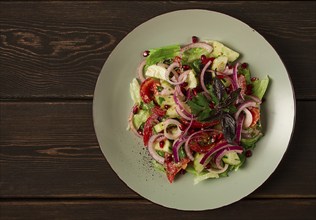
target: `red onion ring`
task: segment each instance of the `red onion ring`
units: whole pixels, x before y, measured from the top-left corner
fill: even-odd
[[[222,161],[223,156],[231,152],[241,153],[243,152],[243,148],[239,146],[231,146],[225,149],[221,149],[223,150],[218,151],[214,157],[215,159],[215,163],[217,167],[221,169],[223,168],[221,164],[221,159]]]
[[[149,140],[148,145],[147,149],[148,148],[149,153],[152,157],[154,159],[159,163],[162,164],[164,164],[164,158],[159,155],[158,154],[154,148],[154,144],[158,138],[164,137],[163,134],[156,134],[158,135],[153,135]]]
[[[238,79],[238,69],[239,63],[236,63],[233,69],[232,82],[233,90],[235,90],[239,88]]]
[[[235,119],[237,120],[239,116],[239,115],[243,109],[250,107],[256,107],[257,104],[253,101],[245,101],[245,102],[239,105],[237,109],[237,112],[235,114]]]
[[[143,60],[139,65],[137,69],[138,75],[141,82],[143,82],[145,79],[143,72],[143,69],[146,64],[146,60]]]
[[[237,144],[241,144],[240,143],[241,136],[243,124],[245,119],[245,115],[243,114],[239,116],[237,121],[236,136],[236,140],[235,140]]]
[[[180,122],[174,119],[170,119],[170,118],[164,121],[164,136],[169,139],[171,140],[175,140],[181,135],[181,131],[179,127],[181,124]],[[167,132],[167,129],[169,125],[176,125],[177,127],[177,132],[175,134],[171,134]]]
[[[201,74],[200,75],[200,81],[202,89],[207,93],[205,94],[208,99],[211,99],[210,94],[209,96],[208,91],[205,85],[204,81],[204,77],[206,70],[210,65],[212,62],[211,60],[207,62],[207,63],[202,70]]]
[[[175,162],[178,163],[180,160],[179,155],[179,151],[180,147],[184,144],[182,143],[185,143],[185,139],[181,139],[181,138],[179,139],[174,142],[172,150],[173,152]]]
[[[181,101],[177,95],[177,91],[175,91],[175,94],[174,92],[173,97],[174,101],[179,108],[179,111],[180,109],[183,113],[184,114],[188,117],[192,117],[190,116],[194,117],[193,116],[188,110],[185,106],[183,102]]]
[[[246,108],[244,108],[243,111],[245,114],[245,119],[243,123],[243,127],[246,128],[248,128],[251,124],[253,120],[253,117],[250,111]]]
[[[185,143],[185,151],[187,154],[187,155],[192,162],[194,159],[194,158],[190,150],[189,143],[191,139],[195,136],[201,134],[199,133],[208,132],[216,132],[221,133],[221,131],[214,129],[204,129],[206,130],[202,130],[195,132],[188,137]],[[189,127],[191,127],[191,126],[193,122],[193,120],[191,120]],[[188,127],[187,130],[189,130]]]
[[[210,172],[217,173],[218,174],[222,173],[226,171],[229,165],[227,164],[226,163],[222,169],[211,169],[213,168],[206,169]]]
[[[259,104],[263,103],[262,102],[259,98],[254,95],[247,95],[246,98],[250,98],[251,99]]]
[[[224,149],[232,145],[228,144],[225,140],[224,142],[221,142],[219,143],[208,152],[204,155],[200,162],[200,164],[204,165],[205,163],[211,156],[212,155],[220,150]]]
[[[178,115],[187,120],[191,120],[191,118],[186,115],[183,111],[183,109],[182,111],[178,105],[177,105],[175,109],[178,114]]]
[[[133,110],[132,110],[131,110],[128,120],[130,127],[130,128],[134,134],[140,138],[142,138],[142,135],[139,134],[136,129],[134,125],[133,120],[132,120],[134,115]],[[135,107],[131,108],[133,109]]]
[[[179,63],[177,62],[173,62],[167,69],[165,73],[165,77],[168,82],[173,85],[175,85],[178,83],[176,82],[172,82],[169,77],[170,73],[175,69],[173,68],[180,67]],[[178,76],[178,73],[177,76],[175,78],[179,77]]]

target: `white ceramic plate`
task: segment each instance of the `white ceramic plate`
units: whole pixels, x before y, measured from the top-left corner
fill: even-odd
[[[113,51],[105,63],[97,82],[94,95],[93,114],[95,130],[101,149],[112,168],[122,180],[133,190],[145,198],[160,205],[181,210],[202,210],[218,208],[235,202],[250,194],[268,179],[279,164],[288,146],[294,125],[295,113],[295,99],[289,76],[279,56],[269,43],[256,31],[241,21],[226,15],[212,11],[202,10],[181,10],[161,15],[150,20],[137,27],[122,40]],[[158,172],[151,166],[150,159],[140,140],[135,137],[132,132],[126,131],[128,115],[132,106],[132,102],[129,93],[129,84],[136,75],[136,69],[141,59],[141,55],[144,50],[178,43],[183,44],[190,43],[193,35],[197,36],[201,39],[212,39],[220,41],[241,53],[240,62],[246,62],[250,64],[253,75],[261,78],[268,74],[271,80],[263,108],[264,113],[263,124],[265,128],[265,136],[259,141],[252,157],[248,159],[245,167],[231,174],[228,178],[223,178],[202,182],[197,185],[193,185],[193,176],[189,174],[180,177],[171,185],[164,174]]]

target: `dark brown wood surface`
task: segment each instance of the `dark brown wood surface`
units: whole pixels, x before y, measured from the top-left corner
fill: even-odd
[[[164,219],[168,218],[203,219],[219,218],[224,219],[234,218],[241,219],[314,219],[316,215],[315,207],[316,195],[316,140],[315,136],[316,126],[316,68],[316,2],[223,2],[219,1],[191,2],[180,1],[120,2],[61,2],[57,1],[13,2],[0,2],[0,219]],[[92,101],[95,84],[100,71],[106,59],[114,48],[130,31],[143,22],[157,15],[171,11],[191,8],[201,8],[218,11],[233,16],[245,22],[262,34],[279,53],[289,72],[295,91],[297,103],[296,124],[292,140],[280,165],[268,180],[254,192],[240,201],[220,209],[202,212],[186,212],[165,208],[147,201],[131,190],[116,176],[100,151],[94,131],[92,119]]]

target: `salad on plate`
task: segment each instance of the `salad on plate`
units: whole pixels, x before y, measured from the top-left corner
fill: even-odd
[[[263,135],[261,120],[261,104],[269,83],[268,75],[263,80],[253,76],[250,71],[250,64],[236,62],[241,54],[218,41],[212,40],[201,41],[193,35],[192,42],[186,45],[171,45],[144,51],[143,58],[137,69],[137,78],[134,78],[130,84],[130,94],[134,104],[128,119],[128,129],[141,139],[148,151],[156,168],[165,173],[170,183],[174,181],[175,177],[187,173],[193,174],[195,184],[207,179],[228,176],[231,171],[239,169],[251,155],[256,143]]]

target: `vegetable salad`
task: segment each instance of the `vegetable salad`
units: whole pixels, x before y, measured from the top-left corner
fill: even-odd
[[[210,40],[201,41],[194,36],[191,43],[184,45],[172,45],[146,50],[143,54],[143,59],[137,69],[138,76],[130,82],[130,92],[133,104],[128,121],[130,130],[142,140],[153,160],[155,167],[159,170],[166,173],[167,178],[171,184],[181,174],[190,173],[194,175],[194,184],[198,183],[203,180],[227,176],[233,170],[237,171],[252,154],[255,144],[263,135],[261,123],[261,104],[269,83],[269,77],[259,79],[251,75],[250,64],[236,62],[241,54],[218,41]]]

